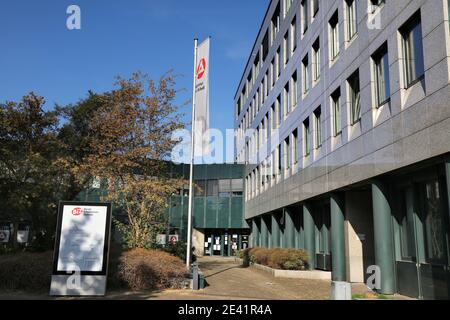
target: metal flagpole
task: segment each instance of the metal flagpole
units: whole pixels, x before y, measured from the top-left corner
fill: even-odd
[[[192,217],[193,195],[193,179],[194,163],[195,153],[194,155],[195,147],[194,135],[195,127],[195,102],[196,86],[195,88],[196,80],[197,56],[198,39],[194,39],[194,69],[193,86],[192,109],[192,122],[191,126],[192,130],[191,135],[191,149],[190,170],[189,187],[188,220],[187,250],[186,257],[186,266],[189,271],[190,266],[192,241]]]

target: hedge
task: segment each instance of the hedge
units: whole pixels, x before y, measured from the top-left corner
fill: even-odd
[[[139,290],[173,288],[181,288],[187,276],[185,266],[182,260],[168,253],[158,250],[136,249],[125,251],[113,247],[110,253],[108,277],[108,290],[123,289]],[[35,292],[43,293],[49,291],[53,262],[53,252],[36,253],[25,252],[21,253],[9,254],[0,255],[0,290]]]
[[[307,251],[300,249],[295,249],[273,248],[271,249],[259,247],[249,248],[237,252],[237,257],[238,257],[244,260],[244,265],[249,265],[249,263],[256,263],[276,269],[287,270],[305,270],[308,266],[309,257]]]

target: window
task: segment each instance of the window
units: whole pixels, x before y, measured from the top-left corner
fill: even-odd
[[[219,197],[227,197],[231,196],[231,180],[229,179],[220,179],[222,180],[218,180],[218,189]]]
[[[273,59],[271,63],[271,67],[270,65],[271,71],[271,88],[273,88],[275,84],[277,76],[275,63],[275,59]]]
[[[283,101],[283,114],[285,119],[288,115],[290,111],[289,108],[290,105],[289,100],[290,96],[289,93],[289,83],[287,83],[284,88]]]
[[[301,2],[302,16],[302,30],[303,34],[305,34],[308,28],[309,22],[309,13],[308,0],[304,0]]]
[[[284,16],[286,16],[290,9],[293,2],[293,0],[284,0]]]
[[[385,3],[385,0],[370,0],[370,6],[371,12],[372,14]]]
[[[313,47],[313,61],[314,67],[313,65],[314,71],[313,73],[314,81],[318,81],[320,78],[321,71],[320,54],[320,40],[319,38],[314,42]]]
[[[266,60],[269,50],[269,33],[267,30],[266,33],[262,41],[261,50],[262,48],[262,61],[264,62]]]
[[[291,55],[296,50],[297,44],[297,31],[296,22],[296,18],[295,16],[291,24]]]
[[[297,164],[298,162],[298,131],[299,130],[295,129],[292,136],[293,137],[292,146],[293,152],[292,150],[294,160],[294,164]]]
[[[333,134],[335,137],[339,135],[342,131],[341,120],[341,116],[340,95],[340,89],[337,89],[331,96],[332,105],[333,121]]]
[[[195,181],[196,188],[194,190],[194,195],[197,196],[203,196],[205,195],[206,183],[204,180],[197,180],[199,181]]]
[[[287,31],[284,37],[283,44],[283,50],[284,62],[284,66],[288,63],[289,59],[289,34]]]
[[[278,80],[279,77],[281,72],[281,54],[280,49],[281,51],[280,47],[277,51],[276,56],[277,57],[276,62],[276,75],[277,75],[276,79]]]
[[[277,175],[280,175],[281,173],[282,168],[281,157],[281,145],[277,146],[276,154],[277,170]]]
[[[339,54],[339,26],[338,15],[338,11],[336,11],[331,18],[329,22],[330,32],[329,38],[330,40],[330,58],[332,61],[336,59]]]
[[[357,1],[355,0],[346,0],[347,10],[347,41],[350,41],[356,35],[357,31],[357,10],[356,5]]]
[[[206,183],[206,195],[209,196],[218,196],[218,180],[207,180]]]
[[[277,98],[276,103],[276,108],[277,120],[277,124],[276,128],[280,128],[279,127],[281,123],[282,118],[281,105],[281,97],[280,94]]]
[[[303,150],[304,148],[303,153],[305,157],[309,156],[310,152],[310,145],[309,147],[310,139],[310,129],[309,118],[308,118],[304,120],[303,125]]]
[[[384,44],[381,48],[376,51],[372,57],[374,67],[375,85],[376,101],[378,107],[386,103],[390,98],[390,81],[389,72],[388,49],[387,44]]]
[[[291,151],[289,137],[285,139],[284,144],[284,150],[285,160],[284,158],[285,168],[287,170],[289,170],[291,166]]]
[[[297,72],[294,72],[291,78],[291,108],[292,110],[296,108],[297,104]]]
[[[309,62],[308,55],[307,54],[303,60],[302,60],[303,80],[302,78],[303,88],[303,94],[307,94],[309,90],[310,83],[309,70]]]
[[[275,104],[272,104],[271,109],[271,118],[272,122],[271,129],[273,130],[277,128],[277,123],[276,108]]]
[[[400,30],[402,38],[403,46],[404,72],[405,82],[407,88],[422,78],[424,74],[424,63],[422,39],[422,31],[421,26],[420,11],[410,19]]]
[[[358,122],[361,118],[361,112],[360,91],[359,74],[359,70],[357,70],[352,76],[351,75],[347,81],[349,86],[350,99],[351,97],[350,105],[352,125],[353,125]]]
[[[272,17],[271,24],[271,43],[273,43],[279,31],[280,25],[280,4],[278,4]]]
[[[315,149],[319,149],[322,145],[322,132],[321,125],[321,107],[319,106],[314,112],[314,120],[315,132],[314,145]]]
[[[312,4],[313,16],[314,17],[316,16],[319,10],[319,0],[312,0]]]

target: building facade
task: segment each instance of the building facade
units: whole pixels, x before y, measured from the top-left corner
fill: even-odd
[[[246,249],[249,245],[250,228],[244,218],[243,181],[245,166],[241,164],[213,164],[209,165],[194,165],[194,180],[195,188],[193,200],[193,224],[192,243],[195,248],[195,254],[199,256],[207,255],[216,256],[232,256],[237,250]],[[179,241],[187,242],[189,190],[189,186],[187,185],[169,198],[165,218],[167,224],[166,237],[166,243],[170,240],[168,235],[177,235]],[[100,201],[102,196],[106,196],[106,189],[94,183],[94,186],[78,195],[77,200],[96,202]],[[170,164],[171,176],[183,178],[188,182],[190,165],[186,164]],[[113,215],[119,220],[126,221],[126,214],[118,208],[113,206]],[[114,231],[116,241],[122,241],[120,233]]]
[[[236,162],[245,163],[245,217],[251,227],[251,246],[304,248],[309,252],[312,268],[332,271],[333,281],[365,282],[372,273],[378,271],[380,282],[379,292],[387,294],[399,293],[418,298],[448,298],[450,289],[449,203],[450,177],[450,30],[449,20],[450,0],[326,0],[271,0],[235,96]]]

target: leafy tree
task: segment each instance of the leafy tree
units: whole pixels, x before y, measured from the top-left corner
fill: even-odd
[[[38,246],[49,247],[53,246],[53,232],[55,228],[57,203],[63,194],[67,184],[64,168],[59,164],[59,153],[60,144],[57,138],[58,126],[58,111],[44,111],[43,107],[45,103],[44,98],[32,93],[22,98],[20,102],[7,102],[0,105],[0,201],[2,205],[0,213],[0,219],[16,223],[22,220],[31,221],[36,237],[35,242]]]
[[[109,200],[120,206],[127,216],[127,223],[115,222],[125,237],[128,247],[154,247],[156,240],[156,235],[165,228],[163,213],[167,203],[167,198],[181,187],[183,182],[179,179],[171,177],[166,162],[176,142],[171,139],[173,131],[184,127],[178,108],[174,103],[176,92],[174,75],[168,73],[155,82],[146,75],[136,73],[129,79],[118,78],[116,83],[117,89],[98,97],[100,106],[92,116],[88,129],[91,134],[89,142],[90,152],[76,168],[78,179],[83,181],[91,177],[100,177],[108,182],[108,195],[104,200]]]

